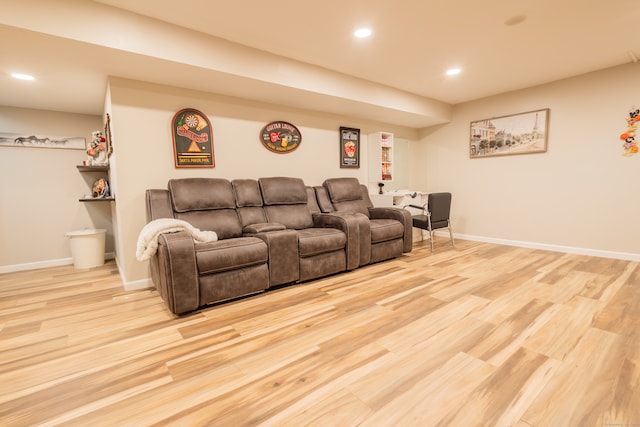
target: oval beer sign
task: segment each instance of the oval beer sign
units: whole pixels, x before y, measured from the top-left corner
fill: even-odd
[[[262,144],[270,151],[281,154],[290,152],[298,148],[301,142],[301,135],[298,129],[293,125],[287,122],[281,121],[268,123],[261,131],[261,135],[260,136]]]

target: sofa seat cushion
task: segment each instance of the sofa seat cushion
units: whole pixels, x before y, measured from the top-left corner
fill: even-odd
[[[205,243],[196,243],[195,247],[196,255],[196,260],[199,274],[204,275],[237,269],[265,263],[267,262],[268,257],[267,244],[262,240],[255,237],[241,237],[231,239],[219,240],[215,242]]]
[[[399,221],[392,219],[370,219],[371,237],[371,243],[374,244],[399,238],[402,239],[404,235],[404,227]]]
[[[330,228],[306,228],[308,229],[298,230],[298,239],[299,253],[300,257],[308,257],[316,255],[345,249],[346,242],[347,240],[345,235],[341,230]]]

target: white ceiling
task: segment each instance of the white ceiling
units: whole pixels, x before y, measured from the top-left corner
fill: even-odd
[[[175,31],[178,26],[317,67],[319,71],[331,70],[352,83],[354,78],[448,104],[455,104],[569,77],[630,62],[640,55],[640,0],[462,0],[451,2],[428,0],[333,0],[314,1],[294,0],[193,0],[181,3],[174,0],[70,0],[82,14],[81,4],[121,9],[168,23],[167,32]],[[166,58],[100,45],[89,36],[86,41],[63,36],[47,28],[36,28],[21,14],[19,24],[0,18],[0,105],[99,114],[103,112],[105,87],[108,75],[186,87],[194,80],[189,73],[206,80],[221,77],[219,70],[191,67]],[[347,102],[323,104],[315,89],[297,86],[295,90],[299,97],[310,96],[305,102],[319,101],[312,108],[342,113],[358,107]],[[254,91],[235,92],[227,88],[211,86],[206,90],[262,100],[271,99],[274,91],[283,89],[281,85],[265,84],[256,86]],[[10,71],[23,71],[39,76],[37,82],[19,82],[7,76]],[[419,127],[431,124],[428,119],[402,118],[393,118],[396,123]],[[352,32],[361,25],[373,29],[373,36],[365,40],[353,39]],[[117,32],[118,28],[101,28],[99,16],[90,16],[88,8],[85,20],[95,22],[94,32]],[[454,77],[445,77],[446,68],[462,67],[462,73]],[[56,0],[47,4],[53,9],[64,1]],[[0,0],[0,7],[9,6],[9,0]],[[137,40],[126,40],[134,47]]]

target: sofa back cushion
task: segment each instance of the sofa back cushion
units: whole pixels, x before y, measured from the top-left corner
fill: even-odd
[[[242,236],[242,227],[236,210],[235,197],[231,184],[228,180],[219,178],[183,178],[170,180],[168,186],[175,218],[187,221],[195,227],[204,230],[215,231],[220,239]]]
[[[361,191],[365,205],[369,208],[373,208],[374,206],[371,200],[368,189],[366,185],[361,184]]]
[[[307,196],[307,205],[309,209],[309,211],[313,214],[317,213],[321,213],[321,210],[319,206],[317,201],[315,192],[313,187],[309,186],[306,186]]]
[[[148,222],[158,219],[165,218],[174,218],[174,212],[172,207],[170,195],[168,191],[163,189],[149,189],[145,191],[146,201],[146,218]]]
[[[264,209],[268,222],[275,222],[280,223],[291,229],[301,229],[313,227],[313,221],[311,213],[307,204],[307,189],[302,179],[287,177],[270,177],[268,178],[261,178],[258,180],[262,195]]]
[[[249,179],[236,179],[231,182],[235,194],[237,210],[243,227],[249,225],[266,223],[267,221],[263,208],[262,198],[258,182],[257,180]]]
[[[331,178],[324,181],[323,185],[335,210],[341,212],[361,213],[369,217],[368,203],[364,200],[360,182],[355,178]]]
[[[326,188],[323,186],[314,186],[314,191],[318,205],[321,211],[321,212],[325,213],[334,212],[335,210],[328,195]]]

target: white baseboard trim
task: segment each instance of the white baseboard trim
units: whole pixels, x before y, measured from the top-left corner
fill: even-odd
[[[54,267],[58,266],[69,265],[73,264],[73,257],[58,259],[51,260],[41,261],[29,263],[10,265],[4,266],[0,266],[0,274],[31,270]],[[105,254],[105,260],[110,260],[115,258],[114,252],[110,252]]]
[[[124,290],[126,291],[130,291],[146,289],[154,287],[152,282],[150,278],[146,279],[144,279],[131,282],[124,282],[123,280],[124,286]]]
[[[145,289],[152,288],[154,287],[151,277],[135,281],[128,281],[124,273],[121,268],[117,258],[116,259],[116,265],[117,265],[120,277],[123,283],[123,287],[125,291],[133,291]]]
[[[64,259],[59,259],[43,261],[36,262],[3,266],[0,266],[0,274],[39,269],[67,265],[72,264],[72,258],[62,258]]]
[[[503,239],[491,238],[480,236],[460,234],[454,233],[454,237],[464,240],[469,240],[502,245],[522,247],[536,249],[575,254],[585,255],[597,257],[608,258],[640,262],[640,254],[591,249],[556,245],[519,241]],[[436,232],[437,235],[448,237],[448,232]]]

